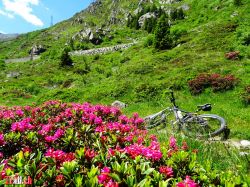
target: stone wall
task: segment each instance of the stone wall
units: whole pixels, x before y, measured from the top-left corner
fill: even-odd
[[[104,54],[109,52],[113,52],[121,50],[126,49],[134,45],[135,43],[136,45],[136,42],[132,42],[134,43],[122,44],[109,47],[98,48],[86,50],[81,50],[75,51],[68,53],[72,56],[78,56],[87,55]]]

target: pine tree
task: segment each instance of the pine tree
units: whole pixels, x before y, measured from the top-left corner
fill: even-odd
[[[163,15],[159,20],[157,23],[155,31],[154,46],[155,48],[163,50],[164,49],[170,49],[172,46],[172,39],[170,35],[170,26],[168,25],[168,21],[165,15]]]
[[[71,66],[73,65],[73,62],[69,54],[69,49],[67,48],[65,48],[62,52],[60,59],[60,67]]]

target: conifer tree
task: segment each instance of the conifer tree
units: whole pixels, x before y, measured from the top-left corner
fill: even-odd
[[[154,46],[155,48],[163,50],[164,49],[170,49],[172,46],[172,39],[170,35],[170,26],[168,24],[168,20],[166,16],[164,15],[162,15],[157,23],[155,31]]]
[[[60,59],[60,67],[72,66],[73,64],[73,62],[69,54],[69,50],[70,52],[69,48],[65,48],[62,52]]]

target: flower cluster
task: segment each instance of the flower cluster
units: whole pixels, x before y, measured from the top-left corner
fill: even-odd
[[[62,165],[64,162],[71,161],[75,159],[75,157],[74,153],[66,153],[60,150],[54,150],[53,148],[49,148],[45,154],[44,155],[45,157],[49,157],[54,159],[56,161],[57,165],[58,166]]]
[[[140,183],[150,186],[159,186],[160,184],[169,182],[170,185],[197,187],[198,185],[191,178],[197,180],[201,184],[207,182],[199,178],[199,174],[195,171],[189,171],[189,162],[196,157],[185,158],[193,154],[191,151],[187,154],[188,146],[184,140],[180,146],[172,135],[168,146],[160,146],[156,136],[148,133],[144,126],[144,121],[136,113],[130,118],[122,114],[119,109],[111,107],[86,103],[81,104],[77,103],[63,103],[59,101],[49,101],[37,107],[26,106],[22,107],[0,107],[0,152],[1,166],[0,181],[11,175],[29,173],[33,181],[33,186],[103,186],[107,187],[130,186],[135,186]],[[203,171],[203,169],[199,168],[196,171]],[[183,182],[179,180],[187,177]],[[224,186],[223,181],[219,185]],[[192,176],[185,176],[192,173]],[[209,186],[208,181],[205,185]],[[194,165],[198,168],[198,164]]]
[[[146,157],[144,158],[150,159],[155,161],[159,161],[162,157],[162,155],[161,151],[160,151],[157,143],[153,143],[153,144],[157,144],[157,146],[151,145],[148,147],[147,147],[143,145],[137,144],[133,144],[125,148],[125,152],[133,158],[140,155]]]
[[[232,89],[238,83],[238,79],[234,77],[234,76],[230,74],[225,76],[223,76],[219,74],[208,74],[202,73],[204,74],[199,74],[197,77],[192,80],[191,80],[188,82],[189,88],[192,94],[199,94],[203,92],[207,87],[211,87],[214,92],[219,91],[224,91]]]
[[[174,176],[173,169],[171,167],[165,166],[160,166],[159,171],[160,173],[164,174],[164,175],[166,178],[170,178]]]
[[[199,185],[192,180],[191,181],[190,176],[186,176],[186,179],[182,182],[180,182],[175,186],[180,187],[199,187]]]
[[[111,171],[110,168],[106,167],[105,167],[101,170],[101,173],[98,177],[98,182],[99,184],[103,184],[104,186],[105,187],[117,187],[119,186],[117,182],[114,182],[110,176],[109,175]]]

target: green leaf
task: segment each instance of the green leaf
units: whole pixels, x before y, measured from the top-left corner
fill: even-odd
[[[128,186],[129,187],[133,187],[135,183],[135,177],[133,176],[128,176],[126,182],[126,183]]]
[[[148,169],[141,174],[143,174],[148,175],[154,171],[156,169],[152,168],[150,168]]]
[[[2,180],[0,180],[0,186],[4,186],[5,182],[6,184],[6,179]]]
[[[146,178],[142,180],[138,185],[138,187],[145,187],[145,186],[148,181],[148,179]]]
[[[121,182],[121,180],[119,176],[120,175],[118,175],[114,173],[110,173],[109,176],[113,178],[115,181],[120,182]]]
[[[80,174],[75,174],[73,180],[76,187],[82,187],[83,185],[83,176]]]
[[[99,168],[98,170],[98,167],[94,167],[94,165],[89,172],[87,174],[88,178],[92,178],[96,176],[98,172]]]

